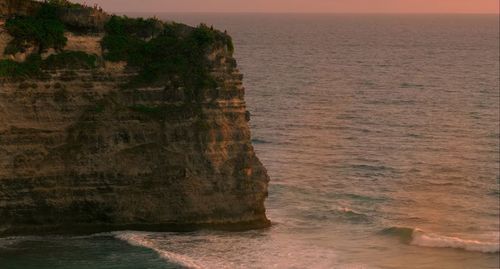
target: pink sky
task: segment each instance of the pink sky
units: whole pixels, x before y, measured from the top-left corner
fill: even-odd
[[[180,0],[72,0],[76,2],[91,4],[97,3],[105,9],[109,11],[165,12],[314,12],[337,13],[494,13],[499,14],[499,0]]]

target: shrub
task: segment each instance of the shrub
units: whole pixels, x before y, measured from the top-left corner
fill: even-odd
[[[51,69],[92,69],[97,67],[97,55],[91,55],[78,51],[69,51],[49,56],[46,60],[42,60],[40,55],[35,53],[30,55],[24,62],[18,62],[10,60],[0,60],[0,77],[9,78],[27,78],[42,75],[44,70]],[[71,73],[67,73],[67,77],[72,77]]]
[[[123,16],[113,16],[105,26],[106,36],[103,38],[102,43],[103,47],[109,51],[105,56],[106,59],[112,61],[126,61],[135,66],[140,66],[145,64],[145,53],[146,39],[158,35],[163,29],[163,24],[159,21],[155,19],[134,19]]]
[[[106,35],[102,41],[102,45],[106,52],[104,56],[106,60],[115,61],[126,61],[130,66],[138,69],[139,73],[137,77],[133,78],[128,86],[137,87],[144,85],[170,83],[177,87],[183,87],[188,98],[195,98],[200,95],[195,91],[208,87],[215,87],[215,82],[209,73],[209,65],[206,55],[209,49],[216,41],[218,33],[204,24],[194,29],[176,23],[157,25],[161,22],[154,19],[147,20],[113,16],[105,27]]]
[[[145,19],[141,18],[130,18],[126,16],[112,16],[108,23],[105,26],[105,31],[110,35],[130,35],[139,38],[145,39],[160,33],[163,29],[163,23],[160,21],[154,18]]]
[[[18,52],[25,52],[27,47],[34,46],[38,46],[38,51],[41,52],[50,48],[61,49],[66,45],[67,40],[64,34],[64,24],[57,18],[57,6],[52,4],[43,4],[35,16],[21,17],[16,17],[8,19],[5,26],[8,31],[14,38],[8,45],[3,54],[14,54]]]
[[[44,69],[93,69],[97,67],[97,55],[91,55],[81,51],[65,51],[58,54],[51,55],[47,59],[43,61],[41,67]]]
[[[41,74],[40,67],[42,62],[41,57],[37,54],[32,54],[25,61],[21,63],[10,60],[0,60],[0,77],[17,78],[25,78],[35,76]]]
[[[107,49],[108,52],[105,55],[105,59],[111,61],[126,61],[131,63],[134,65],[139,65],[144,62],[142,50],[144,48],[145,42],[139,39],[126,35],[108,35],[103,38],[102,42],[102,46]]]

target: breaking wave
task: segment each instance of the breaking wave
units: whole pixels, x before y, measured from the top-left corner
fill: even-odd
[[[161,249],[155,244],[154,240],[148,238],[148,234],[140,232],[116,232],[112,234],[114,234],[115,238],[122,240],[126,242],[131,245],[136,246],[147,248],[152,250],[159,254],[162,258],[169,262],[174,263],[187,268],[194,269],[201,269],[205,268],[192,259],[184,255],[179,254]]]
[[[158,233],[127,231],[114,233],[116,238],[129,244],[146,248],[155,251],[162,259],[171,264],[176,264],[183,268],[225,269],[268,268],[309,268],[313,269],[334,268],[368,268],[351,266],[338,260],[337,255],[334,250],[308,244],[308,243],[290,239],[286,236],[282,239],[278,234],[271,239],[261,232],[251,231],[234,234],[228,234],[224,232],[199,232],[191,234]]]
[[[488,253],[498,253],[500,246],[498,242],[490,242],[484,241],[463,239],[458,237],[452,237],[431,233],[427,233],[417,228],[399,227],[391,227],[381,231],[381,233],[385,235],[396,236],[404,243],[416,246],[440,248],[447,248],[462,249],[462,250]]]

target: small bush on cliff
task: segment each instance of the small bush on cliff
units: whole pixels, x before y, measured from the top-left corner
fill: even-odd
[[[10,60],[0,60],[0,77],[17,78],[21,78],[32,77],[40,74],[40,68],[42,60],[38,54],[32,54],[25,61],[21,63]]]
[[[153,39],[145,45],[141,51],[143,53],[142,57],[141,70],[139,75],[133,82],[140,85],[153,81],[162,83],[167,81],[173,83],[178,86],[185,88],[187,95],[193,97],[198,94],[193,91],[208,87],[215,87],[216,85],[209,73],[209,63],[205,56],[209,48],[215,40],[214,34],[207,26],[200,26],[192,31],[188,36],[182,38],[178,36],[167,33]]]
[[[162,22],[157,19],[153,18],[144,19],[142,18],[130,18],[126,16],[121,17],[119,16],[112,16],[108,23],[105,25],[105,29],[108,35],[128,35],[143,39],[145,39],[156,36],[162,32],[164,28]]]
[[[93,69],[97,67],[97,55],[91,55],[81,51],[65,51],[58,54],[51,55],[47,59],[43,61],[41,67],[44,69]]]
[[[43,74],[45,70],[64,69],[93,69],[97,67],[97,56],[78,51],[68,51],[58,54],[52,55],[43,61],[40,55],[35,53],[30,55],[24,62],[18,62],[11,60],[0,60],[0,78],[28,78],[38,76]]]
[[[67,40],[64,34],[64,24],[57,18],[57,6],[53,4],[43,4],[35,16],[21,17],[16,17],[8,19],[5,26],[8,31],[14,38],[8,45],[3,54],[14,54],[20,52],[25,52],[28,47],[37,46],[39,53],[44,51],[50,48],[61,49],[66,45]]]
[[[146,20],[141,18],[135,19],[129,18],[125,16],[113,16],[105,26],[105,30],[107,34],[102,41],[102,45],[108,52],[105,56],[106,59],[112,61],[128,61],[131,65],[138,66],[144,64],[145,51],[144,50],[147,43],[146,39],[156,36],[163,30],[163,24],[159,21],[155,19],[148,19]]]

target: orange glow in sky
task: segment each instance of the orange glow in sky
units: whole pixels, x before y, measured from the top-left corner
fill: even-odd
[[[331,13],[492,13],[499,14],[499,0],[181,0],[143,0],[139,1],[135,0],[73,0],[81,3],[85,2],[90,5],[97,3],[105,9],[112,11],[161,12],[295,12],[306,13],[310,12]]]

